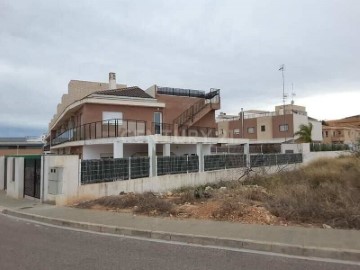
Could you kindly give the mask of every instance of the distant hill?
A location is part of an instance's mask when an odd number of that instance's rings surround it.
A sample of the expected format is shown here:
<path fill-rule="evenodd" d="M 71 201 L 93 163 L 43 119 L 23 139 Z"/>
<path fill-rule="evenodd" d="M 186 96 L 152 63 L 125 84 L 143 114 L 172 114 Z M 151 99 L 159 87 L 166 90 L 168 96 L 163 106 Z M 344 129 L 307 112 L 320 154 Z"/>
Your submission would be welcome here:
<path fill-rule="evenodd" d="M 360 115 L 356 115 L 352 116 L 336 120 L 332 120 L 326 121 L 326 125 L 331 126 L 348 127 L 360 127 Z"/>

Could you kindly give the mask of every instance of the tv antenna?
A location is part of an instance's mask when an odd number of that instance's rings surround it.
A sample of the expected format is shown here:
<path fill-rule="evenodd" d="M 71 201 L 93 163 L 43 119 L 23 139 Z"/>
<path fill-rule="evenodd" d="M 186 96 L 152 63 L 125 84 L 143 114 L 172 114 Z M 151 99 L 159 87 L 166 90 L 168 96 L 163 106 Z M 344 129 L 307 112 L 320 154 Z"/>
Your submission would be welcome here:
<path fill-rule="evenodd" d="M 294 98 L 296 95 L 296 93 L 294 91 L 294 83 L 292 83 L 292 91 L 291 95 L 292 101 L 291 99 L 291 104 L 294 105 Z"/>
<path fill-rule="evenodd" d="M 286 142 L 287 138 L 286 134 L 288 130 L 288 126 L 286 124 L 286 119 L 285 108 L 286 108 L 285 104 L 287 96 L 285 93 L 285 81 L 284 74 L 285 66 L 283 63 L 278 70 L 282 72 L 282 79 L 283 103 L 283 128 L 285 140 L 283 141 Z"/>

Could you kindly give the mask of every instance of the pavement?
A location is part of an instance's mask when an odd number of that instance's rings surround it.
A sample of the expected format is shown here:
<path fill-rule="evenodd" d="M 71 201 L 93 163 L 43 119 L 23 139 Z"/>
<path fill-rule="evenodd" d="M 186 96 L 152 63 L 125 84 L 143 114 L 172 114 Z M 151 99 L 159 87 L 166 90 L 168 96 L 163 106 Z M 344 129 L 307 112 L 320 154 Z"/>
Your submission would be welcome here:
<path fill-rule="evenodd" d="M 226 248 L 244 249 L 285 254 L 299 256 L 326 258 L 360 262 L 360 231 L 356 230 L 325 229 L 317 228 L 307 228 L 291 226 L 278 226 L 247 224 L 228 222 L 191 219 L 162 218 L 154 217 L 136 216 L 132 214 L 97 210 L 80 209 L 43 204 L 35 200 L 27 199 L 18 200 L 7 197 L 4 192 L 0 190 L 0 212 L 4 214 L 50 224 L 91 231 L 152 239 L 196 244 L 210 246 L 216 246 Z"/>

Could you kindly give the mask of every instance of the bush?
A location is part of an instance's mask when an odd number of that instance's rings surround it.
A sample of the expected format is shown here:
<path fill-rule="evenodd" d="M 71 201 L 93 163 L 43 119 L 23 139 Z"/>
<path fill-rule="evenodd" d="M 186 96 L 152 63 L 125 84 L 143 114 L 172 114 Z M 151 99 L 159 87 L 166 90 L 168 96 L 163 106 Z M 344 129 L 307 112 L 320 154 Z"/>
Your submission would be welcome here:
<path fill-rule="evenodd" d="M 173 213 L 173 209 L 174 207 L 172 203 L 157 197 L 153 194 L 148 192 L 140 195 L 139 193 L 138 198 L 138 202 L 135 209 L 134 210 L 135 213 L 139 213 L 151 215 L 162 214 L 168 214 Z"/>
<path fill-rule="evenodd" d="M 337 228 L 351 228 L 360 229 L 360 160 L 350 157 L 344 157 L 335 159 L 325 159 L 319 160 L 299 170 L 277 174 L 267 178 L 253 178 L 249 180 L 252 184 L 256 184 L 264 186 L 273 196 L 267 197 L 266 206 L 272 214 L 297 222 L 324 223 Z"/>
<path fill-rule="evenodd" d="M 227 200 L 223 201 L 219 208 L 217 209 L 212 212 L 212 215 L 215 219 L 222 220 L 234 219 L 245 216 L 249 211 L 248 206 L 235 198 L 228 198 Z"/>

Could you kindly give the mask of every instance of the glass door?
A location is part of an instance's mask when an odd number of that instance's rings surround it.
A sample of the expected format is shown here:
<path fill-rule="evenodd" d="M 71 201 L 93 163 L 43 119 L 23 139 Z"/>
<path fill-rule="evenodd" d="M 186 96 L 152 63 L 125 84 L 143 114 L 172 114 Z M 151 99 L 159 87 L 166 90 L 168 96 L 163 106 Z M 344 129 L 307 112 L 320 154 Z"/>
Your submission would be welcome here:
<path fill-rule="evenodd" d="M 160 112 L 154 112 L 154 116 L 153 120 L 154 124 L 154 134 L 162 134 L 162 113 Z"/>

